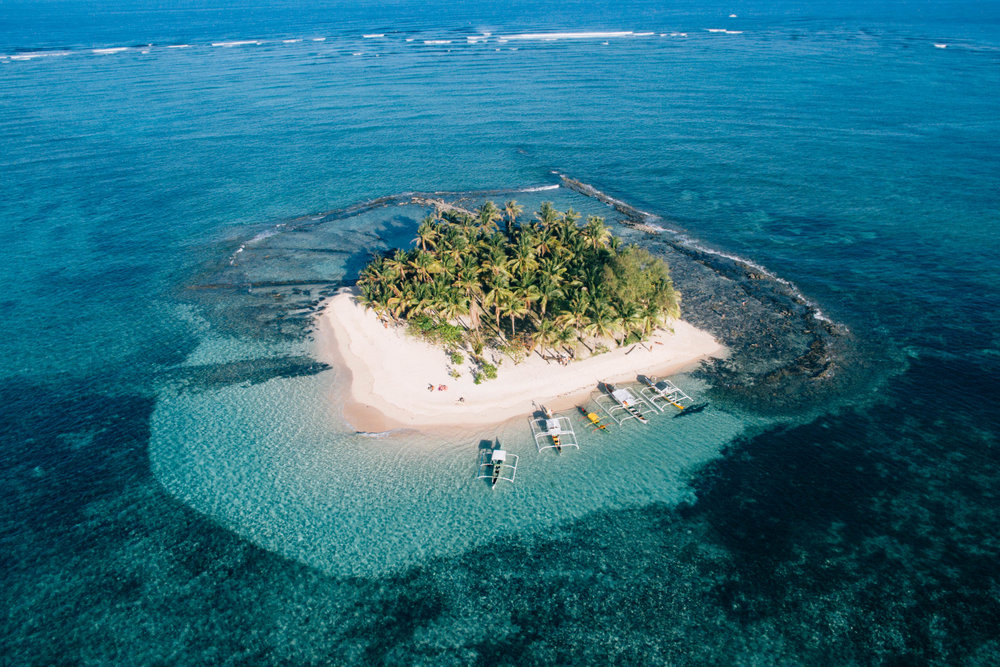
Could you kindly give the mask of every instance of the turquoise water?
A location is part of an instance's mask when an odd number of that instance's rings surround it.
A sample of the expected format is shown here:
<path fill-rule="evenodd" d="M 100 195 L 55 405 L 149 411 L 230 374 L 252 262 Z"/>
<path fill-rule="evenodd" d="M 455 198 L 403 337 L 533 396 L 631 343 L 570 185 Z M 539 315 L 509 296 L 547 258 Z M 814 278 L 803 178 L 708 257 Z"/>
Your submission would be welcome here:
<path fill-rule="evenodd" d="M 0 16 L 0 272 L 5 288 L 0 300 L 0 452 L 4 461 L 2 654 L 9 663 L 98 662 L 662 663 L 667 662 L 996 662 L 997 528 L 997 261 L 1000 14 L 983 3 L 836 4 L 505 3 L 504 7 L 415 3 L 215 4 L 205 1 L 177 5 L 57 2 L 6 2 Z M 836 395 L 806 396 L 790 410 L 758 409 L 699 375 L 677 380 L 714 402 L 702 416 L 631 427 L 558 456 L 535 452 L 523 421 L 480 433 L 368 438 L 352 433 L 336 412 L 342 377 L 314 362 L 309 319 L 324 291 L 350 279 L 367 252 L 406 241 L 419 211 L 403 206 L 322 218 L 328 212 L 407 191 L 514 189 L 555 185 L 555 169 L 661 217 L 705 246 L 750 259 L 790 282 L 851 335 Z M 522 457 L 516 486 L 491 494 L 471 481 L 478 442 L 497 433 Z M 546 41 L 501 38 L 542 31 L 632 31 L 632 35 Z M 528 207 L 546 199 L 611 210 L 561 188 L 516 196 Z M 692 288 L 688 308 L 712 302 Z M 656 250 L 660 240 L 622 230 Z M 299 292 L 272 285 L 292 276 Z"/>

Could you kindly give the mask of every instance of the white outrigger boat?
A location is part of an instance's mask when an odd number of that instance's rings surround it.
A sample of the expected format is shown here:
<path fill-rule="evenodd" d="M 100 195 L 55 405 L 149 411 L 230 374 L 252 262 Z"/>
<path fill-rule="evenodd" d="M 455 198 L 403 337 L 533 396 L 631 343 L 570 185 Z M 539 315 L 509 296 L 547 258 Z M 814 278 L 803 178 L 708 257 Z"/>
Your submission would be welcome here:
<path fill-rule="evenodd" d="M 648 419 L 644 417 L 638 408 L 644 401 L 634 395 L 630 389 L 624 387 L 619 388 L 610 383 L 605 382 L 600 384 L 614 402 L 610 406 L 597 401 L 599 406 L 613 419 L 621 424 L 628 419 L 633 418 L 644 424 L 648 424 Z M 615 413 L 625 412 L 620 419 Z"/>
<path fill-rule="evenodd" d="M 491 488 L 496 488 L 497 483 L 501 480 L 513 483 L 515 479 L 518 459 L 517 455 L 509 454 L 502 448 L 497 438 L 494 448 L 482 450 L 476 479 L 490 480 Z"/>
<path fill-rule="evenodd" d="M 580 449 L 575 432 L 568 417 L 555 414 L 547 408 L 542 408 L 542 418 L 532 418 L 530 424 L 539 453 L 545 448 L 553 448 L 560 453 L 563 447 L 575 447 Z"/>
<path fill-rule="evenodd" d="M 659 380 L 655 377 L 639 375 L 638 380 L 647 386 L 640 392 L 646 401 L 661 411 L 665 410 L 667 404 L 671 405 L 681 411 L 677 416 L 699 412 L 707 407 L 708 403 L 694 404 L 693 399 L 669 380 Z M 657 403 L 658 399 L 662 403 Z"/>

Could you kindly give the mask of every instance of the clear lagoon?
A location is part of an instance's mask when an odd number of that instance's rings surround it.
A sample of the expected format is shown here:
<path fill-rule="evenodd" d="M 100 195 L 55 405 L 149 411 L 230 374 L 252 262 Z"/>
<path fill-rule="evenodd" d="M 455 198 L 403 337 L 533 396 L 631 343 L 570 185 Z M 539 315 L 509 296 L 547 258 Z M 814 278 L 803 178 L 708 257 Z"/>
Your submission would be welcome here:
<path fill-rule="evenodd" d="M 1000 10 L 976 2 L 859 3 L 464 3 L 181 3 L 13 1 L 0 11 L 0 434 L 4 616 L 0 653 L 11 664 L 97 663 L 572 664 L 996 662 L 1000 541 L 998 414 L 1000 278 Z M 699 245 L 755 263 L 789 283 L 847 333 L 834 391 L 775 402 L 751 363 L 731 380 L 699 371 L 676 380 L 714 403 L 701 415 L 581 435 L 580 451 L 536 452 L 525 419 L 478 432 L 456 429 L 437 436 L 356 434 L 338 415 L 344 378 L 314 360 L 310 320 L 325 293 L 353 279 L 368 253 L 408 242 L 422 211 L 417 206 L 351 207 L 402 192 L 509 192 L 529 210 L 544 200 L 621 219 L 614 209 L 561 187 L 558 171 L 648 212 Z M 521 457 L 516 486 L 493 492 L 472 480 L 478 443 L 497 435 Z M 658 252 L 665 238 L 620 226 L 619 233 Z M 712 310 L 712 297 L 690 288 L 691 318 Z"/>

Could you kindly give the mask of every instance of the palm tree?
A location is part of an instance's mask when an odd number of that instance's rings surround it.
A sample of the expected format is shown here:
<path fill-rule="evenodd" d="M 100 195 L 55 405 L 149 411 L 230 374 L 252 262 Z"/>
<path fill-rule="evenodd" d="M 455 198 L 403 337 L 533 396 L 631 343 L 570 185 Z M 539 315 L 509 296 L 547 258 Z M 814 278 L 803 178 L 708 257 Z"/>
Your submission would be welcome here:
<path fill-rule="evenodd" d="M 587 315 L 590 308 L 590 301 L 588 293 L 585 289 L 581 289 L 574 293 L 568 304 L 556 318 L 556 322 L 564 330 L 572 331 L 577 333 L 586 331 L 592 320 Z M 580 342 L 586 345 L 581 338 Z"/>
<path fill-rule="evenodd" d="M 461 324 L 459 316 L 470 311 L 466 306 L 466 302 L 459 291 L 451 288 L 446 288 L 441 290 L 435 303 L 434 309 L 444 321 L 456 320 Z"/>
<path fill-rule="evenodd" d="M 559 213 L 556 211 L 551 202 L 543 202 L 541 205 L 539 210 L 536 214 L 539 226 L 543 229 L 547 229 L 556 223 L 559 218 Z"/>
<path fill-rule="evenodd" d="M 400 283 L 405 281 L 407 272 L 407 263 L 409 260 L 408 255 L 403 249 L 396 249 L 391 258 L 387 258 L 385 262 L 385 267 L 388 273 L 389 280 L 393 283 Z"/>
<path fill-rule="evenodd" d="M 550 228 L 542 228 L 540 225 L 536 233 L 532 235 L 533 242 L 535 247 L 535 253 L 539 258 L 544 257 L 551 252 L 551 245 L 555 238 Z"/>
<path fill-rule="evenodd" d="M 538 300 L 540 308 L 540 319 L 544 321 L 546 313 L 547 307 L 550 301 L 563 297 L 564 295 L 563 291 L 556 285 L 548 274 L 542 273 L 536 288 L 538 292 Z"/>
<path fill-rule="evenodd" d="M 484 256 L 481 257 L 481 268 L 483 272 L 490 280 L 495 281 L 505 277 L 509 275 L 508 265 L 509 259 L 503 248 L 497 245 L 490 245 L 485 249 Z"/>
<path fill-rule="evenodd" d="M 633 303 L 619 304 L 614 320 L 615 327 L 621 331 L 621 339 L 618 345 L 624 345 L 629 335 L 637 329 L 641 327 L 641 319 L 639 316 L 637 306 Z"/>
<path fill-rule="evenodd" d="M 541 346 L 543 353 L 545 348 L 558 341 L 558 336 L 559 330 L 556 324 L 549 319 L 540 321 L 534 334 L 531 339 L 531 348 L 529 352 L 533 351 L 536 345 Z"/>
<path fill-rule="evenodd" d="M 566 263 L 562 260 L 554 257 L 550 257 L 541 262 L 539 271 L 541 276 L 540 280 L 547 279 L 557 287 L 561 286 L 565 281 L 567 270 Z"/>
<path fill-rule="evenodd" d="M 581 215 L 570 207 L 563 214 L 561 218 L 561 228 L 567 231 L 575 231 L 577 228 L 576 223 L 580 220 Z"/>
<path fill-rule="evenodd" d="M 504 209 L 507 219 L 507 224 L 506 226 L 508 235 L 516 225 L 517 216 L 521 214 L 524 208 L 518 204 L 515 200 L 510 200 L 505 204 Z"/>
<path fill-rule="evenodd" d="M 481 313 L 489 313 L 501 338 L 507 338 L 500 326 L 501 317 L 509 318 L 510 338 L 530 339 L 516 327 L 535 331 L 531 345 L 550 345 L 554 342 L 587 344 L 588 337 L 613 338 L 619 346 L 634 332 L 646 336 L 667 317 L 679 313 L 679 295 L 674 291 L 666 263 L 632 246 L 622 247 L 619 239 L 609 234 L 602 217 L 590 216 L 582 228 L 578 226 L 579 214 L 571 209 L 562 214 L 549 203 L 540 206 L 535 223 L 522 227 L 516 225 L 522 209 L 511 199 L 502 212 L 491 202 L 485 202 L 474 215 L 454 208 L 426 218 L 418 225 L 414 249 L 375 257 L 357 278 L 363 304 L 397 319 L 425 314 L 439 321 L 454 321 L 469 313 L 467 340 L 481 339 Z M 507 235 L 496 230 L 496 221 L 506 216 Z"/>
<path fill-rule="evenodd" d="M 590 335 L 595 338 L 601 339 L 606 338 L 613 338 L 615 333 L 614 320 L 616 314 L 609 304 L 603 301 L 599 301 L 593 304 L 589 315 L 591 320 L 585 330 Z"/>
<path fill-rule="evenodd" d="M 505 280 L 488 284 L 484 290 L 482 300 L 484 308 L 492 308 L 495 319 L 495 325 L 498 333 L 500 333 L 500 318 L 503 311 L 503 307 L 507 300 L 513 297 L 513 293 Z"/>
<path fill-rule="evenodd" d="M 535 257 L 535 248 L 527 235 L 522 235 L 518 237 L 517 242 L 512 250 L 512 256 L 509 261 L 509 265 L 514 275 L 525 275 L 529 274 L 536 268 L 537 264 Z"/>
<path fill-rule="evenodd" d="M 470 255 L 464 257 L 454 281 L 452 284 L 464 295 L 470 315 L 470 324 L 473 329 L 478 329 L 480 325 L 478 309 L 478 300 L 481 295 L 481 283 L 479 279 L 479 268 L 474 257 Z"/>
<path fill-rule="evenodd" d="M 610 233 L 607 229 L 604 223 L 604 218 L 597 216 L 589 216 L 586 224 L 581 231 L 581 235 L 589 247 L 596 250 L 604 246 L 607 242 Z"/>
<path fill-rule="evenodd" d="M 425 314 L 431 314 L 437 304 L 437 297 L 431 283 L 425 282 L 421 282 L 414 285 L 409 304 L 408 313 Z"/>
<path fill-rule="evenodd" d="M 433 254 L 422 250 L 418 250 L 406 265 L 413 270 L 415 276 L 425 282 L 432 282 L 434 274 L 440 273 L 442 269 L 440 262 L 436 260 Z"/>
<path fill-rule="evenodd" d="M 426 216 L 417 229 L 417 235 L 414 241 L 421 250 L 426 250 L 436 247 L 437 242 L 441 235 L 438 225 L 432 216 Z"/>
<path fill-rule="evenodd" d="M 514 290 L 507 290 L 501 294 L 501 307 L 505 316 L 510 319 L 511 333 L 512 337 L 516 335 L 515 318 L 520 318 L 530 313 L 530 303 L 521 292 Z"/>
<path fill-rule="evenodd" d="M 557 327 L 556 332 L 556 342 L 565 349 L 569 351 L 571 356 L 575 358 L 576 354 L 576 343 L 579 342 L 578 336 L 575 329 L 570 327 Z"/>
<path fill-rule="evenodd" d="M 541 292 L 536 284 L 529 282 L 524 282 L 513 287 L 514 294 L 523 304 L 523 314 L 530 314 L 532 311 L 532 304 L 540 300 L 541 296 Z"/>
<path fill-rule="evenodd" d="M 501 219 L 501 212 L 492 201 L 486 201 L 477 211 L 477 220 L 480 232 L 483 230 L 493 230 L 497 229 L 497 221 Z"/>

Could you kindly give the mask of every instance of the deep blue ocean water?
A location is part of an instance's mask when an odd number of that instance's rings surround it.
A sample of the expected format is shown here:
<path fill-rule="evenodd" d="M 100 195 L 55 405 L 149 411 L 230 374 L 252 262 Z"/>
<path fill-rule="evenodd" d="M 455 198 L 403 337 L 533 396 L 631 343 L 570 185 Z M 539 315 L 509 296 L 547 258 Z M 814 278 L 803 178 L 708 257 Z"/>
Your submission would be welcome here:
<path fill-rule="evenodd" d="M 479 2 L 172 3 L 7 0 L 0 5 L 0 389 L 2 662 L 13 664 L 242 662 L 458 664 L 557 663 L 996 663 L 1000 652 L 1000 529 L 998 427 L 1000 268 L 1000 7 L 982 2 L 835 3 Z M 709 245 L 753 260 L 792 282 L 859 342 L 850 393 L 779 419 L 731 409 L 688 424 L 662 475 L 584 483 L 587 505 L 547 515 L 530 489 L 571 492 L 540 472 L 501 508 L 533 529 L 444 537 L 478 489 L 434 486 L 424 495 L 393 480 L 396 467 L 414 462 L 381 441 L 324 440 L 321 408 L 327 373 L 308 374 L 309 341 L 301 329 L 255 332 L 191 295 L 244 244 L 290 220 L 401 192 L 530 187 L 555 183 L 556 169 L 675 223 Z M 393 235 L 393 219 L 364 217 L 331 231 L 332 242 L 354 248 Z M 422 550 L 383 518 L 411 507 L 427 520 Z M 306 256 L 292 239 L 281 246 L 300 266 L 349 277 L 351 262 Z M 551 31 L 633 31 L 632 36 L 548 41 L 502 38 Z M 369 539 L 403 546 L 352 567 L 350 546 Z M 356 507 L 387 486 L 399 492 L 369 516 Z M 430 456 L 440 465 L 446 480 L 452 444 Z M 654 470 L 634 437 L 635 469 Z M 573 475 L 568 456 L 547 470 Z"/>

